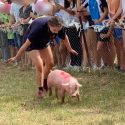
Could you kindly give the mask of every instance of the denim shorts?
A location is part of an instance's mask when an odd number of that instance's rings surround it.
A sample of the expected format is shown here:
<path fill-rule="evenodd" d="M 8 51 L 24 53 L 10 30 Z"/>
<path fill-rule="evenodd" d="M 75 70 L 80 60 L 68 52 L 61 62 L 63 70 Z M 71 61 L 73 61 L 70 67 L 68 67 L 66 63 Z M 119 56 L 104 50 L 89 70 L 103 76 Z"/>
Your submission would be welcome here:
<path fill-rule="evenodd" d="M 122 34 L 122 29 L 118 28 L 115 28 L 114 31 L 113 35 L 114 37 L 117 41 L 121 41 L 123 39 Z"/>
<path fill-rule="evenodd" d="M 57 45 L 58 44 L 63 40 L 57 36 L 55 39 Z"/>

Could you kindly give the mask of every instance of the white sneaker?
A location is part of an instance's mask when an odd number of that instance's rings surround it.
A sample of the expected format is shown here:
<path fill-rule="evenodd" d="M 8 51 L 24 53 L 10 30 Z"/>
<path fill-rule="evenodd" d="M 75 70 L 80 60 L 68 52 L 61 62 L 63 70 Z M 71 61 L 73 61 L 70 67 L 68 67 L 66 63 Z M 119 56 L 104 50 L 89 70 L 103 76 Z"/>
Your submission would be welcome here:
<path fill-rule="evenodd" d="M 93 65 L 92 68 L 92 70 L 96 71 L 99 70 L 99 69 L 100 68 L 95 65 Z"/>
<path fill-rule="evenodd" d="M 72 66 L 73 69 L 71 70 L 79 72 L 80 70 L 80 66 Z"/>
<path fill-rule="evenodd" d="M 68 70 L 72 70 L 73 66 L 69 65 L 68 65 L 62 69 Z"/>

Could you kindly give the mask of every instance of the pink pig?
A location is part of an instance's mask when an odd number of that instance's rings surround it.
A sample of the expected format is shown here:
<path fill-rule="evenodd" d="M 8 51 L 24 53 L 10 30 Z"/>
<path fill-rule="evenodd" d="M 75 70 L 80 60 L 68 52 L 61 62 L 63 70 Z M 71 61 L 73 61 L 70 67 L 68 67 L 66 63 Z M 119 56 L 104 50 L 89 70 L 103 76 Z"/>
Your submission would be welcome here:
<path fill-rule="evenodd" d="M 77 79 L 72 76 L 68 73 L 64 71 L 60 70 L 56 70 L 58 69 L 54 70 L 49 73 L 47 81 L 49 90 L 49 95 L 52 95 L 52 89 L 50 88 L 55 88 L 56 97 L 58 98 L 60 95 L 61 101 L 61 103 L 64 103 L 65 95 L 65 93 L 67 93 L 71 96 L 73 97 L 77 97 L 78 101 L 79 99 L 79 94 L 80 96 L 79 92 L 79 88 L 82 86 L 78 83 Z"/>

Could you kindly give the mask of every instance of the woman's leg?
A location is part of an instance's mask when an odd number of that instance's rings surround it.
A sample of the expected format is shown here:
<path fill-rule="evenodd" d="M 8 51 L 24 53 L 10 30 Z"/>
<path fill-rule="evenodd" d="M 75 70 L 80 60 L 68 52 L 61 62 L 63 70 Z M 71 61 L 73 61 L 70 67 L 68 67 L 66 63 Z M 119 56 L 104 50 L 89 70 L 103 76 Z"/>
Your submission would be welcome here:
<path fill-rule="evenodd" d="M 125 71 L 125 33 L 124 29 L 122 33 L 123 37 L 123 42 L 122 53 L 121 51 L 122 55 L 121 53 L 122 58 L 121 63 L 121 68 L 120 66 L 121 70 L 121 71 Z"/>
<path fill-rule="evenodd" d="M 66 47 L 63 42 L 61 42 L 59 47 L 59 51 L 61 59 L 61 66 L 62 68 L 65 67 L 66 63 L 66 60 L 68 56 L 68 52 Z"/>
<path fill-rule="evenodd" d="M 49 75 L 50 71 L 54 65 L 54 60 L 52 51 L 50 46 L 47 47 L 47 48 L 40 50 L 40 54 L 42 59 L 43 59 L 44 65 L 44 88 L 47 92 L 48 89 L 47 82 L 48 73 Z"/>
<path fill-rule="evenodd" d="M 59 51 L 59 49 L 60 43 L 59 43 L 55 45 L 54 49 L 55 55 L 57 62 L 57 67 L 60 68 L 61 68 L 61 55 Z"/>
<path fill-rule="evenodd" d="M 101 41 L 97 43 L 99 44 L 97 46 L 98 56 L 98 62 L 100 61 L 100 57 L 103 61 L 104 65 L 113 67 L 114 61 L 114 50 L 112 41 Z"/>
<path fill-rule="evenodd" d="M 37 82 L 39 86 L 39 90 L 38 95 L 39 97 L 43 97 L 44 96 L 43 93 L 43 84 L 44 74 L 43 70 L 44 72 L 43 65 L 43 61 L 41 57 L 40 52 L 39 50 L 33 50 L 29 52 L 29 56 L 31 59 L 36 68 L 36 72 Z"/>
<path fill-rule="evenodd" d="M 116 49 L 117 59 L 118 64 L 117 65 L 121 67 L 121 63 L 123 58 L 122 52 L 123 54 L 123 41 L 121 40 L 117 41 L 119 40 L 115 40 L 115 43 L 114 41 Z"/>
<path fill-rule="evenodd" d="M 90 61 L 90 63 L 92 67 L 95 65 L 97 66 L 97 40 L 96 36 L 97 38 L 95 31 L 92 29 L 88 29 L 87 32 L 87 41 L 90 58 L 91 63 Z"/>
<path fill-rule="evenodd" d="M 88 49 L 89 59 L 90 57 L 89 61 L 88 59 L 86 51 L 84 42 L 82 43 L 83 45 L 82 44 L 83 50 L 83 66 L 85 66 L 85 67 L 89 65 L 90 64 L 92 66 L 97 65 L 97 45 L 96 34 L 93 29 L 88 29 L 86 33 L 85 31 L 86 40 Z"/>
<path fill-rule="evenodd" d="M 51 49 L 53 54 L 54 62 L 54 66 L 57 66 L 57 59 L 56 55 L 55 48 L 56 45 L 51 45 Z"/>
<path fill-rule="evenodd" d="M 98 40 L 97 47 L 97 66 L 100 67 L 101 67 L 101 64 L 102 54 L 104 51 L 103 50 L 103 46 L 104 46 L 103 42 L 99 41 Z"/>

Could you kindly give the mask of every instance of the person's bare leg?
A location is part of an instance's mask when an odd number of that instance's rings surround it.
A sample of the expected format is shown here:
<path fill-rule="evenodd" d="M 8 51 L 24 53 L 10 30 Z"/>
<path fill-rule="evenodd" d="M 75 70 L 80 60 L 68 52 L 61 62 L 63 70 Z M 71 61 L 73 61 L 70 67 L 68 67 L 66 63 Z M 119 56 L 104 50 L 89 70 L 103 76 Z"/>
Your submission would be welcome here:
<path fill-rule="evenodd" d="M 54 66 L 58 65 L 57 64 L 57 60 L 55 51 L 54 47 L 55 49 L 55 46 L 51 45 L 51 50 L 53 54 L 54 62 Z"/>
<path fill-rule="evenodd" d="M 125 31 L 121 32 L 123 33 L 123 45 L 121 55 L 122 60 L 121 61 L 121 71 L 125 71 Z"/>
<path fill-rule="evenodd" d="M 66 61 L 67 55 L 68 55 L 67 50 L 64 44 L 62 43 L 64 42 L 60 43 L 59 51 L 61 55 L 61 59 L 62 65 L 61 63 L 62 67 L 66 65 Z"/>
<path fill-rule="evenodd" d="M 100 67 L 101 66 L 101 62 L 103 50 L 103 42 L 98 42 L 97 45 L 97 66 Z"/>
<path fill-rule="evenodd" d="M 121 41 L 115 40 L 115 45 L 117 57 L 118 66 L 122 67 L 121 66 L 121 62 L 124 62 L 122 61 L 123 59 L 123 41 L 119 40 Z"/>
<path fill-rule="evenodd" d="M 57 60 L 57 67 L 60 68 L 61 68 L 61 55 L 59 51 L 59 49 L 60 43 L 58 44 L 56 44 L 54 49 Z"/>
<path fill-rule="evenodd" d="M 84 41 L 82 36 L 81 40 L 82 38 L 82 43 L 81 41 L 83 53 L 82 56 L 83 54 L 82 61 L 82 65 L 83 67 L 87 67 L 88 65 L 88 60 L 86 51 Z M 87 32 L 85 32 L 86 41 L 89 42 L 87 34 Z"/>
<path fill-rule="evenodd" d="M 48 73 L 49 74 L 51 69 L 53 68 L 54 64 L 54 60 L 52 51 L 50 46 L 47 47 L 47 48 L 40 50 L 40 55 L 43 60 L 45 64 L 44 65 L 44 88 L 47 92 L 48 89 L 47 82 Z"/>
<path fill-rule="evenodd" d="M 92 67 L 93 65 L 93 64 L 97 66 L 97 45 L 96 34 L 94 30 L 92 29 L 88 29 L 87 32 L 87 37 L 88 41 L 87 39 L 89 54 L 90 52 L 90 56 Z"/>
<path fill-rule="evenodd" d="M 41 57 L 40 52 L 39 50 L 33 50 L 29 52 L 29 56 L 31 59 L 36 68 L 36 77 L 39 88 L 38 96 L 41 97 L 45 96 L 44 95 L 43 90 L 43 86 L 44 74 L 44 70 L 43 61 Z"/>

